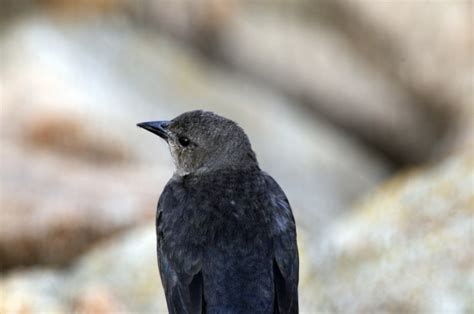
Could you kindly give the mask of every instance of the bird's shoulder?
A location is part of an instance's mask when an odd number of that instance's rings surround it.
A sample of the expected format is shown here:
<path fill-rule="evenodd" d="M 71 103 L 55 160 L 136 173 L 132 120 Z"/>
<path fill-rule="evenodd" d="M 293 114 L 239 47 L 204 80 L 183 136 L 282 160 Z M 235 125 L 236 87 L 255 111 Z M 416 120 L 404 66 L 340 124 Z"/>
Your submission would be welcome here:
<path fill-rule="evenodd" d="M 259 231 L 268 232 L 270 225 L 275 196 L 282 193 L 269 186 L 267 182 L 267 175 L 258 170 L 233 171 L 227 170 L 206 175 L 181 177 L 173 177 L 166 185 L 159 199 L 157 214 L 157 226 L 164 230 L 179 224 L 179 229 L 188 228 L 197 228 L 193 232 L 202 232 L 209 230 L 208 234 L 212 234 L 212 228 L 222 229 L 223 225 L 228 230 L 242 228 L 247 231 L 256 228 L 251 233 Z M 187 223 L 183 225 L 183 217 Z"/>
<path fill-rule="evenodd" d="M 166 205 L 170 202 L 174 202 L 185 199 L 188 201 L 198 201 L 203 204 L 207 204 L 214 201 L 219 201 L 222 199 L 238 196 L 242 199 L 250 197 L 255 197 L 255 194 L 263 194 L 259 192 L 266 188 L 265 180 L 261 175 L 260 169 L 248 169 L 242 170 L 224 169 L 219 171 L 214 171 L 208 174 L 181 176 L 173 176 L 166 185 L 161 196 L 161 204 Z"/>
<path fill-rule="evenodd" d="M 274 265 L 274 276 L 276 308 L 275 312 L 282 313 L 298 313 L 298 286 L 299 262 L 296 235 L 296 229 L 294 217 L 291 208 L 290 204 L 285 194 L 279 185 L 270 175 L 263 173 L 267 185 L 267 189 L 270 200 L 272 215 L 271 231 L 273 243 Z"/>
<path fill-rule="evenodd" d="M 157 208 L 159 213 L 161 211 L 167 207 L 174 207 L 179 205 L 179 202 L 184 196 L 185 191 L 182 188 L 182 184 L 177 177 L 173 176 L 167 183 L 164 188 L 159 198 Z"/>
<path fill-rule="evenodd" d="M 286 228 L 294 229 L 295 221 L 289 201 L 286 195 L 280 186 L 274 178 L 267 173 L 262 171 L 262 176 L 266 184 L 266 194 L 269 199 L 270 204 L 270 208 L 273 214 L 273 217 L 277 226 L 281 229 L 288 229 Z"/>
<path fill-rule="evenodd" d="M 260 171 L 227 171 L 205 176 L 185 177 L 173 176 L 165 186 L 160 196 L 158 203 L 158 214 L 166 209 L 166 211 L 172 211 L 177 215 L 182 215 L 181 210 L 194 210 L 204 207 L 208 210 L 213 208 L 221 210 L 229 205 L 240 207 L 248 205 L 256 206 L 265 211 L 270 211 L 272 215 L 279 219 L 294 225 L 294 219 L 289 201 L 279 184 L 267 172 Z M 203 214 L 202 209 L 199 213 Z"/>

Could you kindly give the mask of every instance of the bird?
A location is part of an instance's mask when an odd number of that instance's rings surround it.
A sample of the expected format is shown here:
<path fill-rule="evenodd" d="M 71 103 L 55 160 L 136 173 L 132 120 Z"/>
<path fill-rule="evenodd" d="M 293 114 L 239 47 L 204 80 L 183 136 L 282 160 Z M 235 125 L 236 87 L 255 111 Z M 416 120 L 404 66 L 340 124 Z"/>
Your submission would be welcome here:
<path fill-rule="evenodd" d="M 156 227 L 158 266 L 169 313 L 298 313 L 298 285 L 299 263 L 295 221 L 289 201 L 278 183 L 268 174 L 261 170 L 247 135 L 239 125 L 231 120 L 208 111 L 196 110 L 183 113 L 170 121 L 154 121 L 138 123 L 137 126 L 156 134 L 167 143 L 176 169 L 159 196 L 156 217 Z"/>

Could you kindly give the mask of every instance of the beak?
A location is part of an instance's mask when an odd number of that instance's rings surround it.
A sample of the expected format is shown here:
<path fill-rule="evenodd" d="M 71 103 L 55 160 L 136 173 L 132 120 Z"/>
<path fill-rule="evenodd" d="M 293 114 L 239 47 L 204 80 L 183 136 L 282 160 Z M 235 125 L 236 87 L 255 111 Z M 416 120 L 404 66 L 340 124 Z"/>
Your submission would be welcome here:
<path fill-rule="evenodd" d="M 168 131 L 167 129 L 170 123 L 169 121 L 149 121 L 151 122 L 146 122 L 138 123 L 137 126 L 147 130 L 159 136 L 165 140 L 169 139 L 168 138 Z"/>

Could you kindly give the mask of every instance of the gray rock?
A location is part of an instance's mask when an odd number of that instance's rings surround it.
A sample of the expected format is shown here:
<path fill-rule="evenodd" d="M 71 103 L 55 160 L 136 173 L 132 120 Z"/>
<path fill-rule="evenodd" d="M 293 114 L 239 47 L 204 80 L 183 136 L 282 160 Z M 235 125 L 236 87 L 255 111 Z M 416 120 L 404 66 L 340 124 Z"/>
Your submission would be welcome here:
<path fill-rule="evenodd" d="M 59 272 L 47 269 L 34 269 L 36 270 L 25 271 L 12 274 L 8 276 L 0 278 L 0 313 L 37 313 L 41 312 L 56 313 L 65 313 L 66 309 L 61 298 L 60 298 L 64 284 L 65 277 Z"/>
<path fill-rule="evenodd" d="M 138 313 L 167 313 L 166 302 L 160 280 L 155 253 L 156 243 L 154 225 L 147 225 L 129 232 L 110 241 L 100 244 L 82 258 L 69 270 L 63 273 L 51 270 L 20 271 L 11 273 L 0 280 L 0 302 L 0 309 L 7 313 L 20 309 L 27 309 L 33 313 L 50 309 L 54 312 L 82 312 L 86 313 L 95 312 L 113 313 L 119 311 Z M 311 262 L 305 259 L 305 255 L 301 253 L 302 263 L 302 274 L 306 275 L 310 273 Z M 301 290 L 305 300 L 312 299 L 312 293 L 303 286 Z M 300 309 L 307 311 L 312 311 L 303 301 Z M 300 242 L 300 251 L 305 252 L 304 245 Z"/>
<path fill-rule="evenodd" d="M 329 309 L 335 312 L 373 313 L 383 312 L 394 313 L 471 313 L 474 309 L 473 297 L 474 281 L 474 246 L 473 220 L 474 214 L 474 155 L 472 151 L 451 157 L 439 164 L 426 169 L 415 170 L 394 178 L 364 200 L 352 214 L 338 222 L 328 234 L 327 241 L 314 255 L 315 275 L 319 279 L 316 287 L 324 286 L 323 292 L 316 301 L 321 309 Z"/>
<path fill-rule="evenodd" d="M 113 241 L 104 243 L 94 249 L 68 270 L 63 272 L 45 269 L 12 272 L 0 280 L 0 308 L 3 313 L 10 313 L 26 311 L 30 313 L 41 313 L 45 312 L 58 313 L 76 312 L 81 313 L 113 313 L 122 312 L 147 313 L 166 313 L 166 303 L 162 289 L 157 266 L 155 249 L 156 245 L 154 227 L 151 225 L 132 231 L 123 236 L 116 237 Z"/>
<path fill-rule="evenodd" d="M 472 261 L 474 257 L 472 225 L 474 210 L 474 155 L 471 153 L 452 157 L 440 164 L 427 169 L 416 170 L 391 180 L 361 203 L 356 211 L 332 226 L 321 245 L 303 228 L 299 228 L 298 241 L 300 253 L 300 300 L 302 313 L 328 312 L 335 313 L 422 313 L 433 312 L 470 313 L 473 309 L 474 268 Z M 37 270 L 11 273 L 0 280 L 0 311 L 8 312 L 18 309 L 28 309 L 32 312 L 47 309 L 70 312 L 98 312 L 113 313 L 118 311 L 148 313 L 166 313 L 166 306 L 157 268 L 155 252 L 156 244 L 154 226 L 149 224 L 98 245 L 66 271 Z"/>
<path fill-rule="evenodd" d="M 378 183 L 387 174 L 387 166 L 377 155 L 368 151 L 348 135 L 314 117 L 307 115 L 288 99 L 234 73 L 224 72 L 166 38 L 150 32 L 134 30 L 121 19 L 85 20 L 73 23 L 38 16 L 18 20 L 0 37 L 3 53 L 1 73 L 3 84 L 0 140 L 2 144 L 1 184 L 2 188 L 2 220 L 6 226 L 0 232 L 0 264 L 6 267 L 37 263 L 64 264 L 83 252 L 94 242 L 152 217 L 159 192 L 174 170 L 167 148 L 156 138 L 136 128 L 135 122 L 173 117 L 182 112 L 198 108 L 215 111 L 239 122 L 248 132 L 263 168 L 273 174 L 287 192 L 296 212 L 296 218 L 315 235 L 323 231 L 328 221 L 347 208 L 350 202 Z"/>
<path fill-rule="evenodd" d="M 472 56 L 472 21 L 469 1 L 442 3 L 412 2 L 408 3 L 392 2 L 375 3 L 364 1 L 244 1 L 223 0 L 192 2 L 180 0 L 165 4 L 154 2 L 145 3 L 125 0 L 122 10 L 149 27 L 179 38 L 210 57 L 226 64 L 283 92 L 313 111 L 326 117 L 335 124 L 352 132 L 396 161 L 408 163 L 420 162 L 436 155 L 448 154 L 449 148 L 465 145 L 467 135 L 472 139 L 472 115 L 466 123 L 465 115 L 473 103 L 472 75 L 474 67 Z"/>

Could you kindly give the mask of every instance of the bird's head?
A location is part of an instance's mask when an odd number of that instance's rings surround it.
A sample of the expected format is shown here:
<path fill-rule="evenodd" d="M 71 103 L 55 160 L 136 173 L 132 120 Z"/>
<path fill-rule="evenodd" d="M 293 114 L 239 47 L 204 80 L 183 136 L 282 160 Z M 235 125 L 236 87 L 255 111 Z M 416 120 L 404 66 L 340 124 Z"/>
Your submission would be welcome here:
<path fill-rule="evenodd" d="M 170 121 L 155 121 L 139 123 L 138 126 L 147 130 L 159 136 L 167 142 L 174 162 L 176 167 L 177 174 L 182 176 L 189 174 L 200 174 L 222 169 L 241 169 L 245 168 L 258 167 L 257 161 L 248 138 L 243 129 L 234 122 L 211 112 L 197 110 L 184 113 Z"/>

